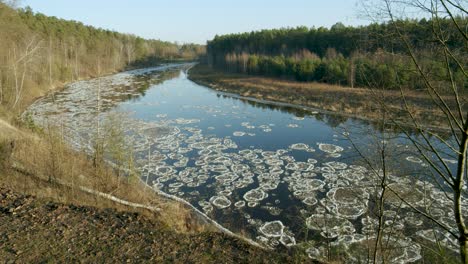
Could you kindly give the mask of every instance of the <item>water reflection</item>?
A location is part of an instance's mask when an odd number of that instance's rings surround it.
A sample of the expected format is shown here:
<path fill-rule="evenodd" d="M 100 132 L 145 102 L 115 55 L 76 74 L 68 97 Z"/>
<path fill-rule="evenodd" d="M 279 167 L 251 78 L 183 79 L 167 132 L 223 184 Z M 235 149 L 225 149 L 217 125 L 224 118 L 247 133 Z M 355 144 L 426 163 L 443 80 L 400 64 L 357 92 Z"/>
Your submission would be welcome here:
<path fill-rule="evenodd" d="M 232 230 L 246 233 L 261 243 L 273 247 L 281 244 L 288 247 L 301 243 L 307 247 L 311 258 L 323 259 L 330 245 L 352 248 L 358 253 L 374 239 L 376 224 L 375 212 L 379 178 L 360 159 L 349 139 L 361 147 L 366 155 L 373 156 L 375 135 L 390 129 L 368 121 L 285 106 L 278 106 L 232 97 L 195 84 L 186 78 L 185 69 L 191 65 L 169 65 L 163 67 L 123 73 L 103 78 L 71 84 L 64 92 L 56 94 L 54 102 L 50 96 L 40 100 L 27 110 L 38 124 L 63 126 L 68 141 L 78 149 L 93 151 L 93 133 L 96 120 L 103 120 L 116 113 L 134 150 L 136 167 L 143 180 L 154 188 L 183 198 Z M 388 183 L 414 205 L 424 207 L 423 201 L 430 203 L 432 211 L 439 213 L 440 221 L 454 227 L 452 211 L 447 209 L 450 202 L 439 187 L 423 176 L 418 178 L 412 177 L 428 165 L 412 156 L 413 150 L 397 132 L 392 137 L 392 144 L 399 154 L 391 165 L 395 170 L 388 178 Z M 397 250 L 391 260 L 406 262 L 421 259 L 421 241 L 431 241 L 430 231 L 433 227 L 426 221 L 415 217 L 411 209 L 389 194 L 385 209 L 388 223 L 395 228 L 388 239 L 405 249 Z M 445 236 L 447 246 L 456 252 L 456 241 Z M 96 100 L 96 89 L 100 85 L 101 103 Z M 357 262 L 362 260 L 357 255 L 349 258 Z M 103 106 L 100 113 L 95 113 L 98 104 Z"/>

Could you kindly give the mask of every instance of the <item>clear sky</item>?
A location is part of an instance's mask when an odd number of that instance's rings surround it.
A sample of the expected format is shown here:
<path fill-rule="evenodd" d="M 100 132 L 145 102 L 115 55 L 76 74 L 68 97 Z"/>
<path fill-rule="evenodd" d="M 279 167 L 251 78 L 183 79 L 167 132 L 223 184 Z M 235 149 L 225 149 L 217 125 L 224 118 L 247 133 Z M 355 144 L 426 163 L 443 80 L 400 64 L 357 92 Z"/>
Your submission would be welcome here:
<path fill-rule="evenodd" d="M 131 33 L 146 38 L 151 38 L 169 41 L 188 42 L 203 44 L 217 34 L 236 33 L 269 28 L 292 27 L 303 25 L 310 27 L 330 26 L 337 22 L 341 22 L 347 25 L 356 25 L 366 23 L 358 18 L 356 0 L 80 0 L 76 1 L 62 0 L 22 0 L 20 6 L 29 6 L 35 11 L 51 16 L 80 21 L 86 24 L 126 33 Z"/>

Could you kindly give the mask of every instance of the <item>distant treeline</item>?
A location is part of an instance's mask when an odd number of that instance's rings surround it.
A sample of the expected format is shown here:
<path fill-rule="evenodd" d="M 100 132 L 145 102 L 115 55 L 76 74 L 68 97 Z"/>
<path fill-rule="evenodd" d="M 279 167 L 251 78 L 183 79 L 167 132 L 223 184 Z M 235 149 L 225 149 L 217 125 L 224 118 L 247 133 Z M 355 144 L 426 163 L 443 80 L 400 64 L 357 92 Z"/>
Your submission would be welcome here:
<path fill-rule="evenodd" d="M 75 21 L 69 21 L 32 12 L 31 8 L 19 9 L 14 9 L 0 1 L 0 106 L 0 110 L 17 108 L 55 85 L 85 77 L 95 76 L 124 69 L 130 67 L 144 66 L 168 60 L 192 60 L 204 53 L 204 46 L 198 45 L 183 45 L 157 40 L 149 40 L 129 34 L 123 34 L 112 31 L 87 26 Z"/>
<path fill-rule="evenodd" d="M 396 25 L 384 24 L 372 24 L 367 26 L 353 27 L 346 27 L 340 22 L 329 28 L 311 28 L 303 27 L 282 29 L 264 30 L 255 32 L 217 36 L 207 44 L 207 63 L 215 68 L 233 72 L 268 76 L 305 81 L 316 81 L 349 86 L 372 87 L 395 89 L 402 86 L 412 89 L 417 89 L 423 87 L 421 78 L 414 74 L 416 68 L 407 53 L 407 46 L 396 33 L 396 26 L 404 34 L 408 44 L 414 50 L 425 70 L 436 75 L 447 75 L 445 65 L 439 65 L 433 60 L 434 56 L 441 56 L 441 51 L 435 49 L 433 31 L 435 21 L 424 19 L 397 21 Z M 454 52 L 466 52 L 465 41 L 457 34 L 457 30 L 450 20 L 438 20 L 440 27 L 444 29 L 447 46 Z M 462 73 L 454 71 L 454 76 L 463 82 Z M 459 25 L 467 25 L 467 20 L 460 18 Z"/>

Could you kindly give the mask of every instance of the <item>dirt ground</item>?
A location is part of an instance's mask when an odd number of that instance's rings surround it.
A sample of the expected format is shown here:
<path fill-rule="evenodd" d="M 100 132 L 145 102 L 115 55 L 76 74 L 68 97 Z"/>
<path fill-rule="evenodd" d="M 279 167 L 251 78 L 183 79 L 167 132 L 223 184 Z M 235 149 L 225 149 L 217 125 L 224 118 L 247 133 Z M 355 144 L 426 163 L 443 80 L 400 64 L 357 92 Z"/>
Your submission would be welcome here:
<path fill-rule="evenodd" d="M 176 233 L 160 222 L 137 213 L 127 212 L 118 212 L 113 209 L 99 209 L 91 207 L 56 203 L 37 197 L 19 194 L 4 188 L 0 188 L 0 262 L 13 263 L 77 262 L 108 263 L 122 262 L 133 263 L 149 262 L 202 263 L 290 263 L 308 261 L 286 250 L 267 251 L 251 246 L 246 243 L 217 232 L 203 232 L 191 234 Z"/>

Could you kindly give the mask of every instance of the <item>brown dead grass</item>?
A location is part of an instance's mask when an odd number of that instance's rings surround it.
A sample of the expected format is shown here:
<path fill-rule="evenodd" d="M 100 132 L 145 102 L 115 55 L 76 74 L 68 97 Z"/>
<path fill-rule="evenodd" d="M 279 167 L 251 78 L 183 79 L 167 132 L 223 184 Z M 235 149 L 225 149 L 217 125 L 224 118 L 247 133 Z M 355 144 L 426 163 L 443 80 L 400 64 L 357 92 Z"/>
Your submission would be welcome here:
<path fill-rule="evenodd" d="M 262 77 L 228 73 L 214 70 L 205 65 L 198 64 L 190 70 L 189 78 L 198 83 L 220 91 L 238 94 L 242 96 L 305 106 L 350 116 L 373 120 L 380 120 L 385 112 L 388 117 L 399 122 L 410 123 L 410 117 L 407 112 L 400 91 L 395 91 L 361 88 L 353 88 L 314 82 L 301 82 Z M 411 112 L 419 121 L 430 122 L 431 127 L 441 127 L 446 126 L 446 116 L 438 107 L 434 107 L 434 103 L 428 93 L 414 91 L 404 91 Z M 450 96 L 443 97 L 451 104 L 455 103 Z M 387 108 L 384 110 L 383 105 Z"/>
<path fill-rule="evenodd" d="M 179 203 L 162 198 L 146 187 L 137 178 L 119 177 L 111 167 L 103 163 L 94 166 L 93 162 L 87 155 L 71 150 L 59 135 L 52 132 L 44 133 L 39 136 L 25 129 L 20 129 L 0 124 L 1 129 L 13 129 L 19 132 L 8 138 L 4 135 L 1 141 L 2 163 L 0 170 L 0 185 L 18 192 L 32 195 L 43 198 L 48 198 L 60 203 L 90 206 L 101 208 L 112 208 L 123 211 L 135 211 L 160 220 L 176 231 L 185 232 L 197 232 L 206 228 L 189 208 Z M 80 186 L 106 193 L 127 201 L 157 207 L 161 209 L 160 213 L 155 213 L 148 210 L 132 208 L 82 191 Z M 71 187 L 58 184 L 57 182 L 67 182 Z M 18 166 L 26 169 L 18 169 Z"/>

